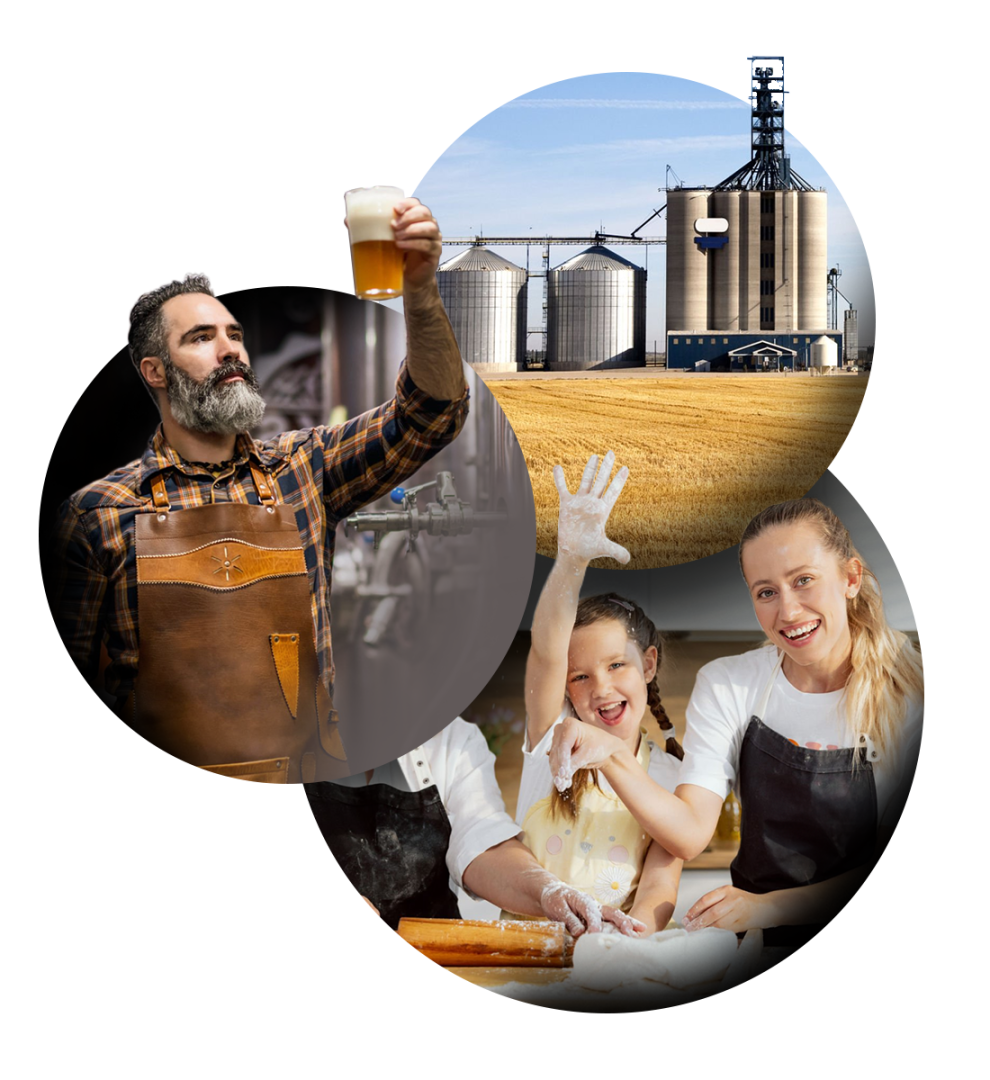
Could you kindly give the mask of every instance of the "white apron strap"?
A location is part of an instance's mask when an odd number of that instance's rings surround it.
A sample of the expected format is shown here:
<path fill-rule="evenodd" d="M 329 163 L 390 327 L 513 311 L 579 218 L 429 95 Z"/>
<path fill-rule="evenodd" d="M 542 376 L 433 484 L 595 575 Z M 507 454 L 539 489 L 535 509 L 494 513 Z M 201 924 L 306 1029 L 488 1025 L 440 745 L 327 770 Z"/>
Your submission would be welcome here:
<path fill-rule="evenodd" d="M 754 715 L 762 721 L 765 717 L 768 704 L 772 689 L 782 665 L 783 657 L 783 653 L 781 652 L 766 683 L 761 696 L 757 704 Z"/>

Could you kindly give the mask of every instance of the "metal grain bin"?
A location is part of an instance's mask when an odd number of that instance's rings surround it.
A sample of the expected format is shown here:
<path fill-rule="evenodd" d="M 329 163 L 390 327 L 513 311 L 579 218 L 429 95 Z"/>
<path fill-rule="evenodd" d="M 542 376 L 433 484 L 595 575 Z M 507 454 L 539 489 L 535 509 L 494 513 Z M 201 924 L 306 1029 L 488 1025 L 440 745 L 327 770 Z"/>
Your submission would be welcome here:
<path fill-rule="evenodd" d="M 478 372 L 487 373 L 523 370 L 525 365 L 527 304 L 527 275 L 525 270 L 483 247 L 477 246 L 466 249 L 438 267 L 437 283 L 463 358 Z"/>
<path fill-rule="evenodd" d="M 547 366 L 549 370 L 584 370 L 617 367 L 645 366 L 646 312 L 646 271 L 597 244 L 564 263 L 549 273 L 547 291 L 548 313 Z"/>

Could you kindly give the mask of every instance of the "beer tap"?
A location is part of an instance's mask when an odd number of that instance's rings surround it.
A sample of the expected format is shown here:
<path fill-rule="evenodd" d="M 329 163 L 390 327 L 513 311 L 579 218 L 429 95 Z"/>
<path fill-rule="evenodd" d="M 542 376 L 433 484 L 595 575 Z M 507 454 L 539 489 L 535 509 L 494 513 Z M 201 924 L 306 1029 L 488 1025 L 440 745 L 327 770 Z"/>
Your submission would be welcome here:
<path fill-rule="evenodd" d="M 346 519 L 345 528 L 374 533 L 374 550 L 378 551 L 383 535 L 388 532 L 408 531 L 406 553 L 415 551 L 417 538 L 421 532 L 434 536 L 457 536 L 469 534 L 476 527 L 494 525 L 508 521 L 508 515 L 500 512 L 477 511 L 457 496 L 452 472 L 438 472 L 435 480 L 408 489 L 400 487 L 393 490 L 389 496 L 393 503 L 401 504 L 402 511 L 376 511 L 355 513 Z M 436 489 L 436 501 L 428 502 L 424 510 L 419 509 L 416 498 L 418 493 L 429 489 Z"/>

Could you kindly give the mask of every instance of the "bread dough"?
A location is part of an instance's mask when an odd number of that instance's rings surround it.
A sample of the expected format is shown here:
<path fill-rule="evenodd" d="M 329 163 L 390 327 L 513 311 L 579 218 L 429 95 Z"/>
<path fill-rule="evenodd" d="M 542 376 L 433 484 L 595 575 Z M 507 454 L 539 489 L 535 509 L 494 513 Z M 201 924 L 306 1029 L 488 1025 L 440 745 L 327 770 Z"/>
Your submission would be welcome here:
<path fill-rule="evenodd" d="M 761 930 L 749 930 L 737 947 L 735 933 L 711 928 L 687 933 L 682 930 L 665 931 L 648 938 L 632 939 L 610 931 L 608 923 L 601 934 L 583 934 L 575 944 L 574 968 L 555 971 L 552 982 L 540 983 L 515 981 L 489 987 L 493 992 L 534 1005 L 580 1012 L 629 1012 L 670 1007 L 710 996 L 760 973 L 780 958 L 763 955 Z"/>
<path fill-rule="evenodd" d="M 720 979 L 736 957 L 737 941 L 735 932 L 714 928 L 689 932 L 682 929 L 665 930 L 646 938 L 633 938 L 618 934 L 583 934 L 575 943 L 571 981 L 589 989 L 608 991 L 620 986 L 645 980 L 682 988 Z"/>

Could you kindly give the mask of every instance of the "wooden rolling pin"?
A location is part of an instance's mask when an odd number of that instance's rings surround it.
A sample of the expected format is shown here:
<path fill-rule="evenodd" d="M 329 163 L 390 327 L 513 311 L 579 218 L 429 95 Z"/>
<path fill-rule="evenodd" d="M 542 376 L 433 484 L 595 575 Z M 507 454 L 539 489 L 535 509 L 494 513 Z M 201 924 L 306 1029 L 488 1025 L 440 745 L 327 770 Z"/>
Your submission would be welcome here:
<path fill-rule="evenodd" d="M 537 966 L 558 967 L 571 966 L 574 941 L 561 924 L 547 921 L 493 921 L 417 918 L 402 918 L 398 927 L 398 935 L 438 964 L 446 966 Z"/>

